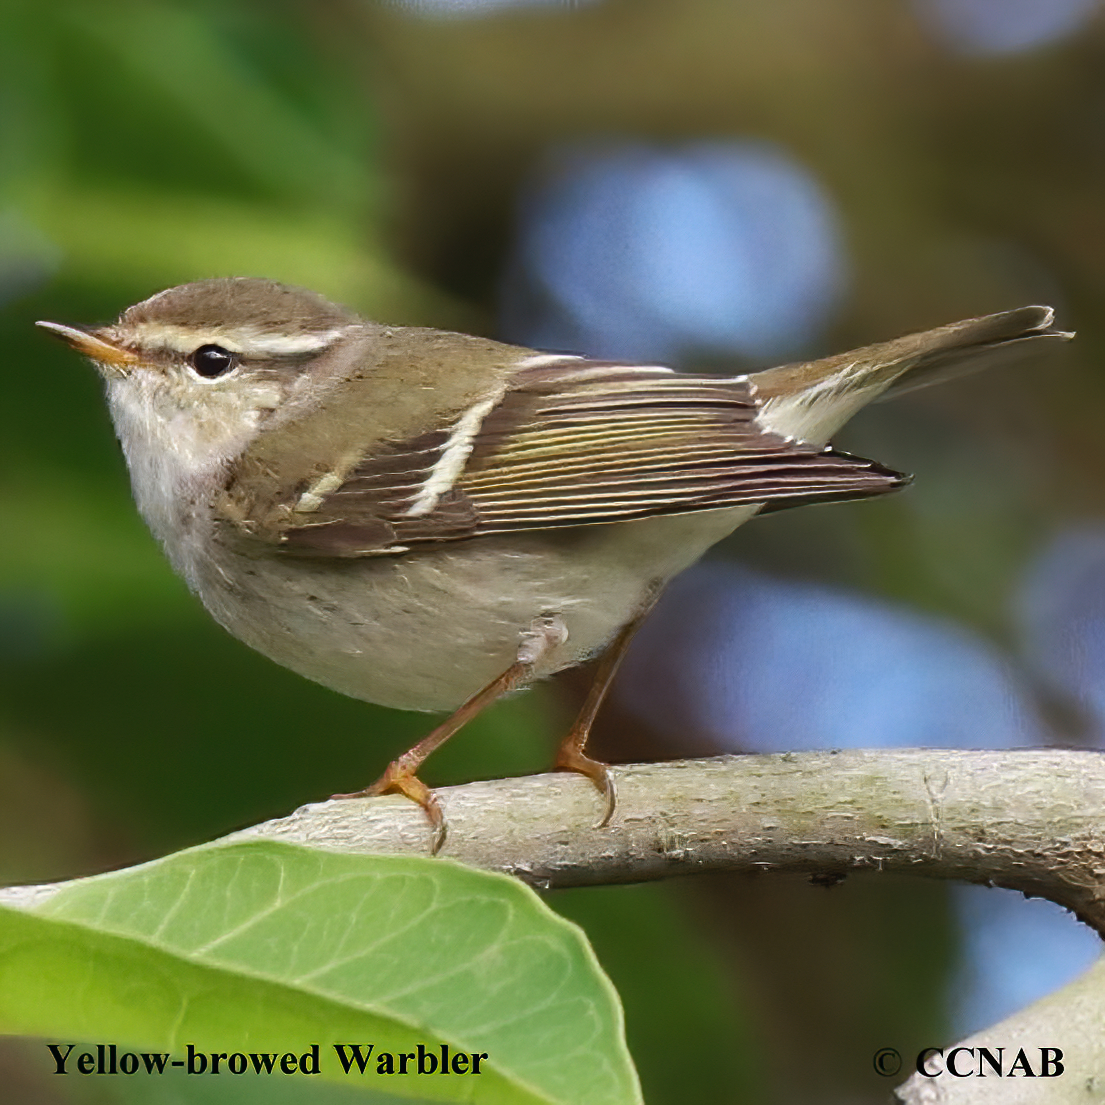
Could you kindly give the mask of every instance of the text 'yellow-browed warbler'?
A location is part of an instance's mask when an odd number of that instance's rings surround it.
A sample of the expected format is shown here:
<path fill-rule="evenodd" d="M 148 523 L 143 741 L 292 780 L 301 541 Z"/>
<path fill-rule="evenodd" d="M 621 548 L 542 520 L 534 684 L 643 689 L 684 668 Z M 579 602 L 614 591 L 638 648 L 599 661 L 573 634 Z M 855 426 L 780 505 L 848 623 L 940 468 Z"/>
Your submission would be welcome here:
<path fill-rule="evenodd" d="M 310 292 L 263 279 L 209 279 L 163 291 L 96 330 L 39 323 L 91 358 L 102 375 L 139 509 L 175 567 L 218 622 L 267 657 L 344 694 L 403 709 L 455 711 L 363 793 L 402 792 L 422 804 L 434 826 L 434 850 L 445 838 L 437 797 L 415 775 L 424 758 L 486 705 L 515 687 L 601 654 L 596 678 L 580 715 L 560 748 L 556 766 L 588 774 L 606 797 L 606 821 L 615 806 L 610 772 L 583 752 L 589 729 L 629 639 L 666 582 L 760 510 L 879 495 L 904 485 L 906 476 L 827 447 L 829 438 L 854 412 L 894 385 L 913 384 L 1071 336 L 1053 329 L 1051 309 L 1033 306 L 963 322 L 821 360 L 734 377 L 682 374 L 663 368 L 540 353 L 467 335 L 368 322 Z"/>

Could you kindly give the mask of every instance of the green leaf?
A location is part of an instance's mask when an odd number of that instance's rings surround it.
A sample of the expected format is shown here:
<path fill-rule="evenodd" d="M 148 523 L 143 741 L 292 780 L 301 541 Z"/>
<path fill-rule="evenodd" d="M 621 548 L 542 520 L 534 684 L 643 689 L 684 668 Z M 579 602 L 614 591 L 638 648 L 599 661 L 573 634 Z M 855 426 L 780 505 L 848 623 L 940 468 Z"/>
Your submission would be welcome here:
<path fill-rule="evenodd" d="M 552 912 L 521 882 L 438 859 L 330 854 L 287 844 L 259 843 L 202 846 L 141 867 L 68 884 L 36 908 L 0 910 L 0 1031 L 46 1036 L 49 1041 L 94 1040 L 167 1051 L 185 1060 L 189 1043 L 202 1052 L 306 1052 L 320 1044 L 320 1078 L 433 1101 L 618 1105 L 640 1101 L 638 1082 L 624 1042 L 621 1008 L 581 931 Z M 374 1064 L 380 1053 L 416 1053 L 420 1043 L 432 1054 L 487 1053 L 479 1075 L 377 1074 Z M 344 1071 L 333 1044 L 375 1044 L 366 1074 Z"/>

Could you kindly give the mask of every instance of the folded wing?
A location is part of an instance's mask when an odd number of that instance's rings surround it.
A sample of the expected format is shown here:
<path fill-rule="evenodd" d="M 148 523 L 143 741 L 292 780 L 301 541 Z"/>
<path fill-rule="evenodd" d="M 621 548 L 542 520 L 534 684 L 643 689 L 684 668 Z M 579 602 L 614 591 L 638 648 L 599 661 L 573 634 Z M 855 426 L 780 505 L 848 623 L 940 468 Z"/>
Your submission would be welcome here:
<path fill-rule="evenodd" d="M 401 553 L 416 546 L 506 532 L 603 523 L 757 503 L 772 508 L 877 495 L 899 488 L 908 478 L 865 459 L 788 440 L 758 424 L 755 388 L 747 379 L 684 375 L 667 369 L 565 358 L 519 370 L 502 397 L 465 412 L 452 424 L 410 441 L 375 447 L 338 478 L 325 477 L 284 506 L 275 538 L 300 555 L 357 556 Z"/>

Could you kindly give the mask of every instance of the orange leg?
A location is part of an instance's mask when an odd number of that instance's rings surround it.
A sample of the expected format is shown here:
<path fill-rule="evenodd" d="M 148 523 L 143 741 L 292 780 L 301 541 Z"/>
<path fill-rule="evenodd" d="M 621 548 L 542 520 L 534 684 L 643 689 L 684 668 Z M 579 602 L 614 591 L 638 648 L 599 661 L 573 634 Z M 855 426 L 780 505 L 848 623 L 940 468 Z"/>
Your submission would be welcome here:
<path fill-rule="evenodd" d="M 632 639 L 654 606 L 662 590 L 662 585 L 656 585 L 646 604 L 633 619 L 622 628 L 603 654 L 584 703 L 571 729 L 559 746 L 555 763 L 556 770 L 574 771 L 589 777 L 605 801 L 603 817 L 594 827 L 601 828 L 608 824 L 615 810 L 617 797 L 614 780 L 608 764 L 588 756 L 583 752 L 593 724 Z"/>
<path fill-rule="evenodd" d="M 423 808 L 431 824 L 432 833 L 431 854 L 436 854 L 446 841 L 447 827 L 440 804 L 434 791 L 419 779 L 416 773 L 426 758 L 493 702 L 529 679 L 541 658 L 552 648 L 566 641 L 566 630 L 558 618 L 543 618 L 536 622 L 530 632 L 524 636 L 516 661 L 499 676 L 469 699 L 422 740 L 391 763 L 375 783 L 358 792 L 332 795 L 333 799 L 357 798 L 392 793 L 404 794 Z"/>

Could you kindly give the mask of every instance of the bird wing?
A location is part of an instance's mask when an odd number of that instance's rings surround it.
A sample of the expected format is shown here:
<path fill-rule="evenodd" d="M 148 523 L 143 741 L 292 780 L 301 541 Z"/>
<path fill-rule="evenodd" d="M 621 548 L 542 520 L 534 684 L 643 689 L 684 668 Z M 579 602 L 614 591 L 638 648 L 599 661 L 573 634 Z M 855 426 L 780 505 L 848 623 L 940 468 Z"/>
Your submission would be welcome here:
<path fill-rule="evenodd" d="M 271 513 L 266 521 L 237 517 L 238 526 L 305 556 L 355 556 L 402 553 L 413 547 L 504 532 L 602 523 L 758 503 L 774 507 L 864 497 L 895 490 L 908 479 L 875 463 L 784 438 L 758 424 L 756 388 L 747 378 L 684 375 L 667 369 L 570 358 L 543 358 L 514 374 L 502 396 L 475 405 L 451 423 L 409 441 L 377 446 L 341 470 L 323 475 Z"/>

